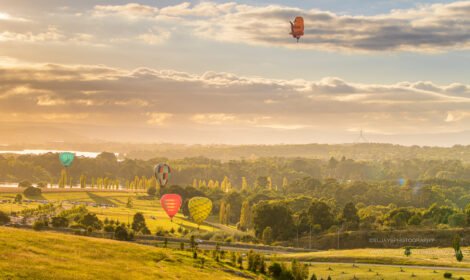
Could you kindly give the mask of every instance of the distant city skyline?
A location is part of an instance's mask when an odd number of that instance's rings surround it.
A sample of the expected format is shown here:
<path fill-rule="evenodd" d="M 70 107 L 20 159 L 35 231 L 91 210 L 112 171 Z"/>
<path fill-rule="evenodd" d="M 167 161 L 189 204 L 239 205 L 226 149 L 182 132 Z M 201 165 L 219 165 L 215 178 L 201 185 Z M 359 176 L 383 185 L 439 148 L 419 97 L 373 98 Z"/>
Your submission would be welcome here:
<path fill-rule="evenodd" d="M 370 142 L 445 146 L 470 143 L 470 85 L 470 1 L 361 1 L 357 0 L 309 1 L 133 1 L 69 1 L 49 0 L 33 2 L 22 0 L 0 0 L 0 135 L 0 143 L 20 141 L 28 130 L 38 137 L 29 141 L 76 139 L 102 139 L 111 141 L 244 144 L 309 143 L 352 143 L 362 128 Z M 289 21 L 298 15 L 305 17 L 306 33 L 299 43 L 289 36 Z"/>

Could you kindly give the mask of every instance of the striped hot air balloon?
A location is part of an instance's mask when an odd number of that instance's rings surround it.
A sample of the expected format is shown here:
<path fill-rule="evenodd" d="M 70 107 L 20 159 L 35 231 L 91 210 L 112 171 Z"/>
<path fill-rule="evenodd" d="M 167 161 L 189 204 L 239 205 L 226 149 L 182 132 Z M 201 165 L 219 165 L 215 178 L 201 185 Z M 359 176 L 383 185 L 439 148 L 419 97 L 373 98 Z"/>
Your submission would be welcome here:
<path fill-rule="evenodd" d="M 69 167 L 72 163 L 74 159 L 75 155 L 74 153 L 68 152 L 63 152 L 59 154 L 59 159 L 61 163 L 64 167 Z"/>
<path fill-rule="evenodd" d="M 182 204 L 182 199 L 180 195 L 176 194 L 166 194 L 162 196 L 160 200 L 161 204 L 162 207 L 170 218 L 172 221 L 172 219 L 178 212 Z"/>
<path fill-rule="evenodd" d="M 160 187 L 165 187 L 168 182 L 169 179 L 171 174 L 171 169 L 169 165 L 165 163 L 159 163 L 155 168 L 155 176 L 159 183 Z"/>
<path fill-rule="evenodd" d="M 188 205 L 189 211 L 192 218 L 196 223 L 200 225 L 210 214 L 212 210 L 212 202 L 209 198 L 203 197 L 194 197 L 189 200 Z"/>

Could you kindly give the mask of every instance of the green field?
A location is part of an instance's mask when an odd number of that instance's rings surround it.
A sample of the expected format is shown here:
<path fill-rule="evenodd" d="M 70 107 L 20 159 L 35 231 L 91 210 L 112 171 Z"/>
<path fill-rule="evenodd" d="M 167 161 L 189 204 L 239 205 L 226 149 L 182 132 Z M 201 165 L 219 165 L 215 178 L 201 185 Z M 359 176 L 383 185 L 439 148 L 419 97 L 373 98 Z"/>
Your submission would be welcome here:
<path fill-rule="evenodd" d="M 350 264 L 315 264 L 310 266 L 309 273 L 315 273 L 318 279 L 325 279 L 329 276 L 334 280 L 341 279 L 348 280 L 356 278 L 357 279 L 393 280 L 406 279 L 433 280 L 431 279 L 445 279 L 443 276 L 445 272 L 451 272 L 453 277 L 452 279 L 459 279 L 459 277 L 463 277 L 465 279 L 470 279 L 470 272 L 464 271 L 458 271 L 434 269 L 427 269 L 403 267 L 371 266 L 373 265 L 359 265 L 353 266 Z"/>
<path fill-rule="evenodd" d="M 466 247 L 462 249 L 464 256 L 463 262 L 458 262 L 455 258 L 453 248 L 437 248 L 411 249 L 412 255 L 406 258 L 403 249 L 362 249 L 340 250 L 334 250 L 305 253 L 284 254 L 276 257 L 281 260 L 287 260 L 296 259 L 300 261 L 319 262 L 335 262 L 358 263 L 384 264 L 403 265 L 441 266 L 448 267 L 455 267 L 470 268 L 470 248 Z"/>
<path fill-rule="evenodd" d="M 158 248 L 131 243 L 46 232 L 38 232 L 0 227 L 0 279 L 147 279 L 240 279 L 237 275 L 240 271 L 222 262 L 216 262 L 207 257 L 203 268 L 201 268 L 200 261 L 192 258 L 190 252 Z"/>
<path fill-rule="evenodd" d="M 116 206 L 107 208 L 87 206 L 88 210 L 96 214 L 102 221 L 106 218 L 116 220 L 127 223 L 128 221 L 132 223 L 132 218 L 135 213 L 142 212 L 145 216 L 148 227 L 154 234 L 157 228 L 161 228 L 165 230 L 171 230 L 172 228 L 176 231 L 180 225 L 181 226 L 191 231 L 197 229 L 198 225 L 187 219 L 181 214 L 175 216 L 172 223 L 161 207 L 159 200 L 155 198 L 150 199 L 145 193 L 106 191 L 63 191 L 43 192 L 42 197 L 23 198 L 26 199 L 44 199 L 57 202 L 63 201 L 88 202 L 110 204 Z M 39 203 L 25 203 L 19 204 L 5 203 L 0 205 L 0 210 L 8 213 L 11 211 L 20 211 L 29 208 L 37 207 Z M 13 200 L 16 194 L 14 193 L 0 193 L 0 200 L 6 199 Z M 219 229 L 204 223 L 200 228 L 201 231 L 218 231 Z M 128 209 L 126 206 L 129 197 L 132 197 L 133 207 Z M 65 202 L 63 206 L 68 206 Z"/>

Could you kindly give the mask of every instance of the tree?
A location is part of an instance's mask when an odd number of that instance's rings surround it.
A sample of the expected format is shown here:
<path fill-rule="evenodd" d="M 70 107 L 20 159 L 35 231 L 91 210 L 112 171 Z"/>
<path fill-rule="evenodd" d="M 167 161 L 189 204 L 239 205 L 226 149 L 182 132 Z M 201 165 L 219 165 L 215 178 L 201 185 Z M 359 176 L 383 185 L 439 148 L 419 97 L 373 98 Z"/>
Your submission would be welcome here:
<path fill-rule="evenodd" d="M 22 203 L 23 196 L 21 194 L 17 194 L 15 197 L 14 202 L 20 204 Z"/>
<path fill-rule="evenodd" d="M 292 274 L 295 280 L 303 280 L 308 278 L 308 268 L 307 266 L 300 263 L 296 260 L 294 259 L 291 264 L 291 266 Z"/>
<path fill-rule="evenodd" d="M 7 214 L 2 211 L 0 211 L 0 225 L 4 225 L 10 222 L 10 218 Z"/>
<path fill-rule="evenodd" d="M 240 221 L 239 225 L 241 230 L 246 230 L 250 228 L 251 228 L 251 208 L 248 201 L 244 201 L 242 205 L 241 213 L 240 217 Z"/>
<path fill-rule="evenodd" d="M 343 220 L 346 224 L 347 228 L 351 230 L 357 230 L 359 225 L 359 217 L 357 213 L 357 210 L 355 206 L 351 201 L 344 206 L 342 216 Z"/>
<path fill-rule="evenodd" d="M 32 187 L 32 183 L 31 182 L 27 180 L 25 180 L 21 181 L 18 185 L 18 187 L 23 188 L 25 188 Z"/>
<path fill-rule="evenodd" d="M 61 171 L 61 175 L 58 183 L 59 188 L 64 188 L 67 183 L 67 173 L 66 169 L 62 169 Z"/>
<path fill-rule="evenodd" d="M 85 187 L 86 189 L 86 176 L 82 174 L 80 177 L 80 188 L 84 189 Z"/>
<path fill-rule="evenodd" d="M 131 196 L 128 196 L 127 202 L 126 205 L 127 208 L 132 208 L 133 206 L 133 200 Z"/>
<path fill-rule="evenodd" d="M 147 190 L 147 194 L 150 196 L 155 196 L 157 192 L 157 190 L 156 186 L 150 186 Z"/>
<path fill-rule="evenodd" d="M 466 215 L 462 213 L 454 213 L 448 217 L 448 222 L 451 227 L 465 227 L 467 224 Z"/>
<path fill-rule="evenodd" d="M 411 248 L 410 247 L 406 247 L 404 253 L 405 256 L 409 257 L 411 254 Z"/>
<path fill-rule="evenodd" d="M 231 205 L 229 202 L 227 205 L 226 203 L 225 210 L 225 216 L 224 220 L 226 225 L 230 224 L 231 207 Z"/>
<path fill-rule="evenodd" d="M 282 189 L 285 195 L 286 193 L 287 195 L 288 185 L 289 187 L 288 180 L 285 176 L 283 179 L 282 185 Z"/>
<path fill-rule="evenodd" d="M 226 212 L 225 202 L 223 199 L 220 204 L 219 211 L 219 223 L 222 224 L 226 224 L 226 217 L 225 210 Z"/>
<path fill-rule="evenodd" d="M 334 223 L 334 217 L 332 213 L 329 211 L 331 211 L 329 206 L 325 203 L 321 201 L 317 201 L 312 203 L 308 210 L 309 220 L 310 218 L 310 224 L 313 225 L 317 224 L 320 225 L 322 230 L 326 230 L 330 228 Z"/>
<path fill-rule="evenodd" d="M 463 254 L 460 248 L 458 251 L 456 251 L 455 257 L 456 255 L 456 260 L 460 262 L 463 260 Z"/>
<path fill-rule="evenodd" d="M 266 176 L 258 176 L 255 183 L 255 188 L 258 189 L 267 189 L 269 184 L 268 177 Z"/>
<path fill-rule="evenodd" d="M 31 187 L 27 187 L 23 192 L 24 195 L 28 197 L 40 196 L 42 192 L 40 188 L 38 188 L 30 186 Z"/>
<path fill-rule="evenodd" d="M 80 218 L 79 223 L 80 224 L 88 228 L 89 227 L 93 228 L 91 229 L 96 229 L 98 230 L 102 228 L 102 222 L 97 218 L 96 214 L 92 213 L 88 213 L 86 214 Z"/>
<path fill-rule="evenodd" d="M 263 231 L 262 235 L 262 239 L 265 244 L 270 245 L 272 241 L 272 231 L 271 227 L 267 226 Z"/>
<path fill-rule="evenodd" d="M 133 216 L 132 229 L 136 232 L 140 232 L 143 234 L 150 234 L 150 232 L 147 227 L 144 215 L 140 212 L 138 212 Z"/>
<path fill-rule="evenodd" d="M 249 188 L 246 177 L 242 177 L 242 181 L 241 188 L 242 191 L 249 191 Z"/>
<path fill-rule="evenodd" d="M 263 230 L 267 227 L 271 227 L 272 231 L 272 240 L 286 240 L 293 236 L 295 232 L 294 224 L 291 212 L 289 208 L 285 204 L 277 202 L 273 203 L 273 202 L 262 201 L 255 205 L 253 212 L 253 224 L 255 231 L 257 237 L 261 238 Z"/>
<path fill-rule="evenodd" d="M 127 227 L 123 224 L 121 224 L 116 227 L 114 231 L 114 238 L 118 240 L 127 241 L 129 241 L 133 239 L 134 237 L 133 233 L 129 231 L 128 231 Z"/>
<path fill-rule="evenodd" d="M 277 279 L 281 276 L 282 270 L 282 268 L 280 264 L 276 262 L 274 262 L 268 267 L 268 271 L 271 276 L 275 279 Z"/>
<path fill-rule="evenodd" d="M 55 216 L 57 217 L 52 217 L 51 223 L 53 227 L 68 227 L 69 223 L 68 219 L 64 217 L 60 216 Z"/>

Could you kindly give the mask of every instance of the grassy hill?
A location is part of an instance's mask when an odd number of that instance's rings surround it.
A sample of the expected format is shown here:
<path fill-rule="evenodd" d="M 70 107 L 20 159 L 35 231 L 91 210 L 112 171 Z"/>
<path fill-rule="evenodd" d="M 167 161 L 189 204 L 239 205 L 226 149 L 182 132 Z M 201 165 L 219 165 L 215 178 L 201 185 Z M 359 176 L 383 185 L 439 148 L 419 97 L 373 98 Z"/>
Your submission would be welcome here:
<path fill-rule="evenodd" d="M 453 248 L 436 248 L 411 249 L 412 253 L 409 257 L 404 255 L 404 249 L 375 249 L 369 248 L 363 249 L 337 250 L 321 251 L 317 252 L 284 254 L 276 257 L 279 260 L 288 260 L 297 259 L 298 261 L 315 262 L 363 263 L 376 264 L 405 265 L 436 266 L 470 268 L 470 247 L 462 247 L 464 258 L 462 262 L 458 262 L 455 258 Z"/>
<path fill-rule="evenodd" d="M 0 227 L 0 279 L 118 279 L 244 279 L 239 276 L 240 271 L 228 265 L 216 262 L 206 257 L 204 268 L 200 268 L 200 261 L 193 259 L 190 252 L 158 248 L 130 243 L 45 232 L 38 232 Z"/>

